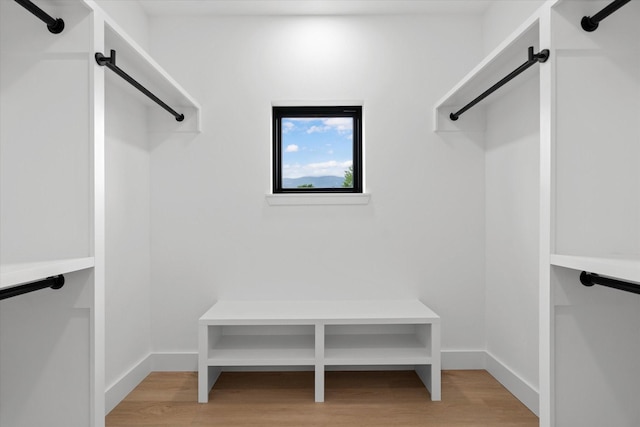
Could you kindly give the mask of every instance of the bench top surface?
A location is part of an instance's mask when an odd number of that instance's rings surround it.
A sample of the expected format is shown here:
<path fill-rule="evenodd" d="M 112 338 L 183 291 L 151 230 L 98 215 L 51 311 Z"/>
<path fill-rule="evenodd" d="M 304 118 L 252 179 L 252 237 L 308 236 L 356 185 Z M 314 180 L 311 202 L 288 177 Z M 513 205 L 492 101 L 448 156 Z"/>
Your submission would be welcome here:
<path fill-rule="evenodd" d="M 290 324 L 302 323 L 309 324 L 318 322 L 335 323 L 343 322 L 348 323 L 358 323 L 362 322 L 371 323 L 439 323 L 439 316 L 416 298 L 406 300 L 365 300 L 343 301 L 241 301 L 221 300 L 215 303 L 200 319 L 200 324 L 236 324 L 254 322 L 280 322 Z"/>

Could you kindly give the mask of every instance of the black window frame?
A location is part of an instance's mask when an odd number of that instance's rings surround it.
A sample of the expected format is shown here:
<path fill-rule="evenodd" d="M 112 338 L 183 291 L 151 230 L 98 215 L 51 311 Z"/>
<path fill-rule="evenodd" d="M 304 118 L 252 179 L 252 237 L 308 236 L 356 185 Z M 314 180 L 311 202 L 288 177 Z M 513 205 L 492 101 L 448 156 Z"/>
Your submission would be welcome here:
<path fill-rule="evenodd" d="M 362 130 L 362 105 L 356 106 L 272 106 L 273 150 L 272 190 L 274 194 L 294 194 L 299 193 L 303 194 L 324 193 L 363 193 L 363 186 L 362 149 L 363 145 Z M 353 128 L 353 188 L 282 188 L 282 118 L 305 118 L 315 117 L 321 118 L 332 117 L 350 117 L 354 119 Z"/>

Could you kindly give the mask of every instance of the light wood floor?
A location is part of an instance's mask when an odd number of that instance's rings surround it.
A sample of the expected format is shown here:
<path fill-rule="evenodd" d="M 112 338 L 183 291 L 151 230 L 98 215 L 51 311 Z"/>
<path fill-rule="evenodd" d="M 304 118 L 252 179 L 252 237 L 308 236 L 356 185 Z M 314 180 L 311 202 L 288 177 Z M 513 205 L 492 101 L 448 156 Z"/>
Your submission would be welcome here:
<path fill-rule="evenodd" d="M 155 426 L 189 427 L 238 426 L 349 426 L 390 426 L 461 427 L 538 426 L 538 418 L 485 371 L 445 371 L 442 375 L 442 402 L 432 402 L 426 390 L 414 371 L 391 371 L 387 372 L 327 372 L 325 380 L 325 403 L 314 403 L 314 372 L 254 373 L 223 373 L 210 394 L 210 401 L 206 404 L 197 404 L 197 373 L 174 373 L 160 372 L 151 374 L 122 402 L 106 418 L 106 427 Z"/>

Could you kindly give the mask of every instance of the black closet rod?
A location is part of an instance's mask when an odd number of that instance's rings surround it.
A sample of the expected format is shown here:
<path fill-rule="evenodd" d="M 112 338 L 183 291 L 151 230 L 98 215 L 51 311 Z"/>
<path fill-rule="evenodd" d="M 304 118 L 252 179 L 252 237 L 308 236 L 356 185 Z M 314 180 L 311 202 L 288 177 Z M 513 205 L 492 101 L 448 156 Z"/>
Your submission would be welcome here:
<path fill-rule="evenodd" d="M 640 285 L 614 279 L 603 277 L 593 273 L 588 273 L 584 271 L 580 275 L 580 282 L 585 286 L 589 287 L 595 285 L 600 285 L 637 294 L 640 294 Z"/>
<path fill-rule="evenodd" d="M 533 53 L 533 46 L 528 48 L 528 60 L 512 72 L 481 94 L 458 111 L 450 114 L 450 119 L 454 121 L 458 120 L 459 116 L 474 106 L 482 100 L 505 84 L 537 62 L 546 62 L 549 56 L 549 50 L 545 49 L 536 54 Z"/>
<path fill-rule="evenodd" d="M 55 289 L 59 289 L 63 287 L 65 280 L 63 275 L 57 275 L 59 276 L 54 276 L 35 282 L 33 282 L 18 286 L 6 289 L 0 291 L 0 300 L 6 299 L 27 293 L 47 288 Z"/>
<path fill-rule="evenodd" d="M 178 113 L 130 76 L 116 65 L 116 51 L 112 49 L 110 52 L 111 56 L 106 58 L 102 53 L 98 52 L 95 55 L 96 62 L 102 66 L 106 66 L 132 85 L 163 108 L 170 113 L 180 122 L 184 120 L 184 115 Z"/>
<path fill-rule="evenodd" d="M 49 15 L 37 6 L 28 0 L 14 0 L 19 4 L 41 20 L 47 24 L 47 27 L 51 33 L 57 34 L 62 32 L 64 28 L 64 21 L 60 18 L 54 18 Z"/>
<path fill-rule="evenodd" d="M 631 0 L 615 0 L 600 11 L 591 17 L 584 16 L 581 21 L 581 25 L 584 30 L 588 32 L 592 32 L 597 29 L 600 22 L 616 11 Z"/>

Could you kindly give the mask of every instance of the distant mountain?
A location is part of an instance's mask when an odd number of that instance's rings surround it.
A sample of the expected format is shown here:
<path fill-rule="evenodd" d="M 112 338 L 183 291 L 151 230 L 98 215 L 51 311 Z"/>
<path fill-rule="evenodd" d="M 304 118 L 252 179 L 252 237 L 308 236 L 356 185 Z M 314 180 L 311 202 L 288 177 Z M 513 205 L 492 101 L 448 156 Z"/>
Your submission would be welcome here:
<path fill-rule="evenodd" d="M 289 178 L 283 178 L 282 180 L 283 188 L 297 188 L 303 185 L 307 185 L 311 184 L 315 188 L 341 188 L 344 181 L 344 177 L 332 176 L 322 176 L 320 177 L 313 177 Z"/>

